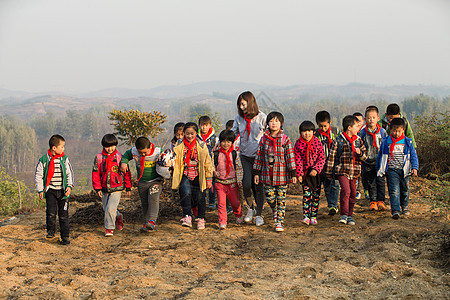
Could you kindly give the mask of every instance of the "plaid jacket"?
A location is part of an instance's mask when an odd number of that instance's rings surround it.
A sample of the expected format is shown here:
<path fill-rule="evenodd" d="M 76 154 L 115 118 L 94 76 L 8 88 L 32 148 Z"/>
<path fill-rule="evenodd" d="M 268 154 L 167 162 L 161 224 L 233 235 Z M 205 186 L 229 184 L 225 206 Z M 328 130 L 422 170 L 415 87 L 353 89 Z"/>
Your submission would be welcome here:
<path fill-rule="evenodd" d="M 360 162 L 367 158 L 367 151 L 360 137 L 357 138 L 354 143 L 355 147 L 361 149 L 361 155 L 356 155 L 355 160 L 355 164 L 353 167 L 353 154 L 351 148 L 350 142 L 346 139 L 342 133 L 341 133 L 332 144 L 330 150 L 329 156 L 326 164 L 325 173 L 328 176 L 332 176 L 336 178 L 338 176 L 345 176 L 350 180 L 355 179 L 359 177 L 361 173 L 361 166 Z M 338 152 L 341 153 L 339 158 Z"/>
<path fill-rule="evenodd" d="M 270 175 L 269 158 L 269 149 L 273 147 L 272 141 L 266 136 L 270 134 L 268 130 L 260 140 L 253 167 L 253 173 L 260 176 L 260 181 L 265 184 L 274 186 L 285 185 L 291 182 L 291 178 L 296 176 L 296 168 L 294 150 L 290 138 L 281 131 L 278 133 L 276 141 L 276 149 L 274 149 L 275 161 L 273 167 L 273 179 Z"/>

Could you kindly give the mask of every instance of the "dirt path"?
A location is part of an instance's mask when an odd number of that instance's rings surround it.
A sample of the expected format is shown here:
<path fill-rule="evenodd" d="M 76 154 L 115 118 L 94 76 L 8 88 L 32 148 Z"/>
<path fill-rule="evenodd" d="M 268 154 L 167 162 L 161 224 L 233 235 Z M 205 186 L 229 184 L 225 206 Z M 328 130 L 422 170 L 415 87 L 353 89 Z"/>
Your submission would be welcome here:
<path fill-rule="evenodd" d="M 49 241 L 44 238 L 45 213 L 41 211 L 20 219 L 14 224 L 0 227 L 0 298 L 114 299 L 119 298 L 192 299 L 196 298 L 243 299 L 279 298 L 306 299 L 450 299 L 450 270 L 447 265 L 449 253 L 442 250 L 442 242 L 449 234 L 443 230 L 445 219 L 418 198 L 422 181 L 415 180 L 413 184 L 414 193 L 411 198 L 411 217 L 394 221 L 387 212 L 369 212 L 363 200 L 363 206 L 356 206 L 355 214 L 356 226 L 338 224 L 338 216 L 328 217 L 323 200 L 319 213 L 319 224 L 315 227 L 300 225 L 301 196 L 288 196 L 286 232 L 278 233 L 273 231 L 269 208 L 265 207 L 266 224 L 261 227 L 230 224 L 224 232 L 217 229 L 217 212 L 208 212 L 207 228 L 203 231 L 181 227 L 178 222 L 180 211 L 169 204 L 164 208 L 156 231 L 149 234 L 138 234 L 139 223 L 131 221 L 140 209 L 127 211 L 127 203 L 135 204 L 132 199 L 122 201 L 128 221 L 124 230 L 109 238 L 103 237 L 102 216 L 81 223 L 81 216 L 99 212 L 99 203 L 72 203 L 72 238 L 70 246 L 60 246 L 56 240 Z"/>

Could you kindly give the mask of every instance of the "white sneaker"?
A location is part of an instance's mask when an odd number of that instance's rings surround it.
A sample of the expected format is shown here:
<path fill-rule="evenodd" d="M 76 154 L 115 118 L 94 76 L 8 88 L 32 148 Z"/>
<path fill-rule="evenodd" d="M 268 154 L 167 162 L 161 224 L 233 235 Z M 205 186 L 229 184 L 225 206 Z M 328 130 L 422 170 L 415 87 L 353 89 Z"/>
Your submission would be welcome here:
<path fill-rule="evenodd" d="M 264 224 L 264 221 L 262 216 L 256 216 L 255 218 L 255 222 L 256 226 L 260 226 Z"/>
<path fill-rule="evenodd" d="M 247 223 L 251 223 L 253 219 L 254 210 L 250 208 L 247 211 L 247 213 L 244 219 L 245 222 Z"/>

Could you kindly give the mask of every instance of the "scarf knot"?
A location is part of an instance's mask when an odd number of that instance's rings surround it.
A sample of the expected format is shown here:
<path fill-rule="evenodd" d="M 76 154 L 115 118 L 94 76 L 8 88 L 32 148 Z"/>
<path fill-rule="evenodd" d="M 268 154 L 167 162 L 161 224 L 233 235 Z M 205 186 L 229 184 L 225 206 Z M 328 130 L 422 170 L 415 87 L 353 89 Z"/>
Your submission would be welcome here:
<path fill-rule="evenodd" d="M 306 144 L 307 145 L 306 160 L 308 163 L 309 165 L 310 161 L 310 152 L 314 150 L 312 148 L 312 144 L 313 138 L 311 138 L 309 142 L 305 140 L 302 136 L 300 136 L 300 140 Z"/>
<path fill-rule="evenodd" d="M 320 127 L 318 130 L 319 134 L 328 138 L 329 148 L 330 148 L 332 143 L 331 132 L 331 128 L 330 126 L 326 132 L 321 130 Z"/>
<path fill-rule="evenodd" d="M 378 147 L 376 141 L 376 136 L 379 132 L 381 128 L 382 127 L 378 124 L 376 124 L 376 131 L 373 133 L 369 130 L 367 126 L 365 128 L 366 133 L 371 136 L 372 136 L 373 141 L 373 145 L 378 151 Z"/>
<path fill-rule="evenodd" d="M 150 143 L 150 152 L 147 154 L 142 155 L 140 158 L 140 174 L 141 172 L 139 179 L 138 177 L 138 181 L 142 178 L 145 166 L 145 158 L 148 156 L 154 155 L 153 154 L 155 150 L 155 147 L 153 143 Z"/>
<path fill-rule="evenodd" d="M 246 131 L 248 132 L 247 139 L 248 141 L 251 131 L 251 123 L 252 119 L 248 118 L 247 115 L 244 115 L 244 118 L 246 122 L 246 126 L 244 131 L 243 134 L 244 135 Z"/>
<path fill-rule="evenodd" d="M 358 137 L 357 135 L 353 135 L 352 137 L 348 136 L 344 131 L 343 134 L 347 140 L 348 140 L 351 145 L 352 152 L 353 156 L 353 167 L 355 167 L 356 153 L 356 149 L 354 143 L 354 141 L 356 141 Z"/>
<path fill-rule="evenodd" d="M 184 158 L 184 163 L 187 164 L 188 167 L 190 167 L 190 161 L 192 158 L 194 154 L 194 149 L 196 145 L 196 139 L 195 139 L 191 142 L 189 142 L 184 136 L 183 141 L 184 145 L 188 148 L 185 159 Z"/>

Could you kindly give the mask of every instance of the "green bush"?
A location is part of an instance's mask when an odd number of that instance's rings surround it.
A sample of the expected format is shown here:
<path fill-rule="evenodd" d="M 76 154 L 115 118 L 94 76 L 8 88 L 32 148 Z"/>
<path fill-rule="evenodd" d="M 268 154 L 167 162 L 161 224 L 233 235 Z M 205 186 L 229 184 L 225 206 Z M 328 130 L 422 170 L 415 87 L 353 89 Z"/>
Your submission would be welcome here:
<path fill-rule="evenodd" d="M 0 167 L 0 215 L 11 215 L 15 214 L 19 212 L 28 211 L 39 208 L 45 206 L 44 203 L 39 201 L 37 194 L 30 192 L 25 183 L 14 178 L 8 175 L 3 167 Z M 20 193 L 22 201 L 22 207 L 20 207 L 19 186 L 20 188 Z"/>

